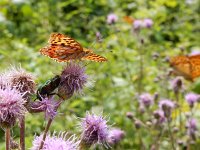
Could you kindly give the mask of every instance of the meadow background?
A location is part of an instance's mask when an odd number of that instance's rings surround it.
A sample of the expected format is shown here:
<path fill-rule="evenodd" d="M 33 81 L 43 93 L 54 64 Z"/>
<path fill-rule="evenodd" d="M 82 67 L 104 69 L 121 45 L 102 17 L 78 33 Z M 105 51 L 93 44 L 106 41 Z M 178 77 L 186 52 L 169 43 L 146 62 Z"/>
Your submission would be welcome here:
<path fill-rule="evenodd" d="M 101 63 L 92 62 L 87 65 L 87 72 L 95 82 L 92 87 L 85 88 L 84 95 L 73 96 L 70 101 L 66 101 L 59 110 L 59 114 L 55 119 L 51 127 L 50 131 L 67 131 L 71 133 L 80 133 L 77 125 L 80 120 L 76 117 L 84 117 L 86 111 L 103 112 L 104 116 L 109 116 L 109 124 L 113 126 L 118 127 L 125 131 L 126 136 L 115 149 L 141 149 L 139 136 L 141 135 L 146 147 L 150 147 L 152 140 L 152 136 L 148 130 L 144 130 L 139 134 L 133 123 L 126 116 L 126 112 L 131 112 L 139 118 L 141 117 L 138 111 L 138 101 L 136 97 L 139 93 L 148 92 L 152 95 L 158 93 L 160 97 L 168 97 L 173 100 L 174 96 L 173 92 L 170 88 L 170 80 L 175 77 L 169 77 L 167 80 L 162 78 L 167 72 L 169 65 L 166 58 L 182 54 L 189 54 L 194 51 L 200 51 L 200 1 L 196 0 L 112 0 L 87 0 L 83 1 L 75 0 L 15 0 L 0 0 L 0 58 L 1 66 L 0 70 L 4 70 L 12 65 L 16 66 L 20 65 L 37 77 L 36 81 L 38 85 L 57 74 L 62 70 L 64 63 L 58 63 L 40 54 L 39 49 L 45 46 L 49 37 L 52 32 L 57 32 L 69 35 L 78 41 L 85 47 L 91 48 L 97 53 L 106 57 L 109 62 Z M 44 129 L 45 125 L 43 121 L 44 114 L 27 114 L 26 121 L 26 143 L 27 149 L 31 147 L 33 138 L 35 134 L 39 134 Z M 141 29 L 139 36 L 145 41 L 142 46 L 137 35 L 133 31 L 133 25 L 128 23 L 123 18 L 129 15 L 135 19 L 140 19 L 149 18 L 153 20 L 153 26 L 150 28 Z M 194 91 L 200 94 L 200 80 L 196 80 L 194 83 L 183 81 L 188 91 Z M 110 25 L 107 22 L 107 16 L 111 13 L 116 14 L 118 18 L 114 24 Z M 4 132 L 0 129 L 0 149 L 4 150 Z M 163 139 L 163 143 L 161 149 L 171 149 L 168 140 Z M 140 61 L 141 55 L 143 58 L 143 79 L 141 80 L 140 73 Z M 13 134 L 16 140 L 19 136 L 18 127 L 14 127 Z M 102 36 L 102 41 L 100 42 L 95 38 L 98 31 Z M 138 85 L 140 81 L 141 88 L 139 92 Z M 196 146 L 200 145 L 200 142 L 196 142 Z"/>

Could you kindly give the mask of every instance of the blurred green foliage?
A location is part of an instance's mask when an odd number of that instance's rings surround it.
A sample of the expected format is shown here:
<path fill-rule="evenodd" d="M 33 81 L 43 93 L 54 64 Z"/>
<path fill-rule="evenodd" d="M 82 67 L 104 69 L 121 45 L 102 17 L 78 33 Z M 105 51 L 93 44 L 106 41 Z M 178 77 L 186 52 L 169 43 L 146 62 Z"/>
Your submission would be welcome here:
<path fill-rule="evenodd" d="M 75 96 L 70 101 L 66 101 L 59 111 L 60 113 L 56 118 L 51 127 L 51 131 L 67 131 L 78 134 L 79 130 L 76 127 L 79 121 L 76 117 L 84 117 L 86 110 L 102 111 L 110 118 L 109 123 L 121 128 L 126 132 L 126 136 L 117 149 L 140 149 L 138 134 L 131 121 L 126 118 L 126 112 L 131 111 L 137 116 L 138 105 L 135 97 L 138 91 L 139 65 L 140 53 L 142 52 L 144 60 L 144 79 L 142 83 L 142 91 L 153 93 L 158 92 L 162 98 L 168 95 L 168 81 L 162 81 L 154 82 L 155 78 L 164 74 L 169 67 L 167 63 L 163 61 L 166 56 L 172 56 L 180 54 L 189 54 L 192 50 L 196 50 L 200 51 L 200 5 L 198 0 L 189 1 L 181 0 L 126 0 L 122 1 L 114 0 L 87 0 L 83 1 L 75 0 L 23 0 L 0 0 L 0 49 L 1 71 L 11 65 L 19 65 L 31 72 L 37 77 L 37 84 L 42 83 L 56 74 L 59 74 L 64 64 L 59 64 L 44 56 L 40 55 L 39 49 L 46 45 L 51 32 L 58 32 L 69 35 L 81 43 L 84 47 L 91 47 L 97 53 L 107 57 L 109 61 L 106 63 L 96 63 L 92 62 L 87 65 L 87 72 L 95 82 L 94 87 L 86 88 L 84 96 Z M 26 127 L 27 130 L 26 135 L 27 148 L 31 148 L 31 141 L 34 135 L 40 133 L 44 130 L 43 114 L 27 114 Z M 141 30 L 140 37 L 144 39 L 144 46 L 140 47 L 136 34 L 133 34 L 131 25 L 124 21 L 123 16 L 131 16 L 136 19 L 151 18 L 155 25 L 150 29 Z M 106 18 L 109 13 L 115 13 L 118 17 L 118 21 L 113 25 L 106 24 Z M 145 143 L 148 147 L 152 141 L 147 131 L 142 132 Z M 96 41 L 96 32 L 100 32 L 103 37 L 103 42 L 100 43 Z M 4 144 L 3 131 L 0 132 L 0 149 L 3 149 Z M 186 82 L 186 84 L 199 92 L 200 82 L 192 87 L 190 83 Z M 16 140 L 19 136 L 19 132 L 17 127 L 12 130 Z M 152 56 L 157 53 L 160 57 L 155 61 Z M 166 149 L 170 148 L 169 143 Z"/>

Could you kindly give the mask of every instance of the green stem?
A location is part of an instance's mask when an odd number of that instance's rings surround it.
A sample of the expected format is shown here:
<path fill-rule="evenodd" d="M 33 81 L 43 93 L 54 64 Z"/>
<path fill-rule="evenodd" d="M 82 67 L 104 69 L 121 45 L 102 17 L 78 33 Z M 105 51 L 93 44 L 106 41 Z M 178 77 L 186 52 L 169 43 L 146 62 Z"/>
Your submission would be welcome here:
<path fill-rule="evenodd" d="M 171 119 L 167 118 L 167 122 L 169 135 L 171 140 L 172 148 L 174 150 L 176 150 L 175 147 L 173 133 L 172 135 L 170 124 L 170 120 Z"/>
<path fill-rule="evenodd" d="M 182 118 L 181 113 L 182 113 L 181 109 L 182 107 L 180 105 L 179 96 L 179 92 L 177 92 L 176 94 L 175 92 L 176 101 L 179 105 L 179 127 L 181 134 L 182 132 L 181 133 L 182 130 Z"/>

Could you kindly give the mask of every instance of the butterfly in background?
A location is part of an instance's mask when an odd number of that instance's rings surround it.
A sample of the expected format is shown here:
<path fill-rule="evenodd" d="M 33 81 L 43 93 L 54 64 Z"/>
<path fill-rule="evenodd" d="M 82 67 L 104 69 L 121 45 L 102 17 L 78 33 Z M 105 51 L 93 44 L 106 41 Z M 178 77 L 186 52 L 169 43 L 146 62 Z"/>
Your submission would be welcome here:
<path fill-rule="evenodd" d="M 195 78 L 200 77 L 200 54 L 196 55 L 188 56 L 181 55 L 181 56 L 172 57 L 170 60 L 170 65 L 173 69 L 174 72 L 172 72 L 176 75 L 182 76 L 186 79 L 192 81 L 194 81 Z"/>
<path fill-rule="evenodd" d="M 130 24 L 134 24 L 133 23 L 135 19 L 133 17 L 129 16 L 124 16 L 123 19 L 124 21 Z"/>
<path fill-rule="evenodd" d="M 92 50 L 85 48 L 82 47 L 80 43 L 70 37 L 60 33 L 53 33 L 50 35 L 49 42 L 48 40 L 49 45 L 41 49 L 40 48 L 40 53 L 53 59 L 59 62 L 67 62 L 71 60 L 89 60 L 99 62 L 104 62 L 108 60 L 105 57 L 95 54 Z"/>

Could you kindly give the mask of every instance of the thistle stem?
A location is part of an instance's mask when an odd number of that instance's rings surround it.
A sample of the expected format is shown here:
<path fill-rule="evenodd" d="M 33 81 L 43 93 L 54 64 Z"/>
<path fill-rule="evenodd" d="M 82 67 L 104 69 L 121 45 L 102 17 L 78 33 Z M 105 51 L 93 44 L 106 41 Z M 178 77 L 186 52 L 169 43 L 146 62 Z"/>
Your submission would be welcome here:
<path fill-rule="evenodd" d="M 169 135 L 171 140 L 172 148 L 173 150 L 177 150 L 175 148 L 174 142 L 174 138 L 171 131 L 170 122 L 169 118 L 167 118 L 167 122 Z"/>
<path fill-rule="evenodd" d="M 40 144 L 39 149 L 40 150 L 42 149 L 47 135 L 49 129 L 53 120 L 53 118 L 50 118 L 48 121 L 48 122 L 45 128 L 42 140 Z M 56 108 L 56 112 L 62 102 L 64 101 L 62 100 L 60 100 L 60 102 Z"/>
<path fill-rule="evenodd" d="M 181 132 L 182 130 L 182 118 L 181 114 L 182 110 L 181 112 L 181 106 L 179 106 L 179 127 Z M 179 99 L 179 92 L 177 92 L 175 93 L 176 101 L 179 105 L 180 104 Z"/>
<path fill-rule="evenodd" d="M 54 119 L 49 119 L 47 125 L 45 129 L 41 143 L 39 149 L 40 150 L 43 148 L 44 142 L 46 138 L 48 131 L 53 120 Z"/>
<path fill-rule="evenodd" d="M 24 115 L 20 122 L 20 146 L 21 150 L 25 150 L 25 117 Z"/>
<path fill-rule="evenodd" d="M 6 146 L 6 150 L 10 150 L 10 128 L 6 128 L 5 134 Z"/>

